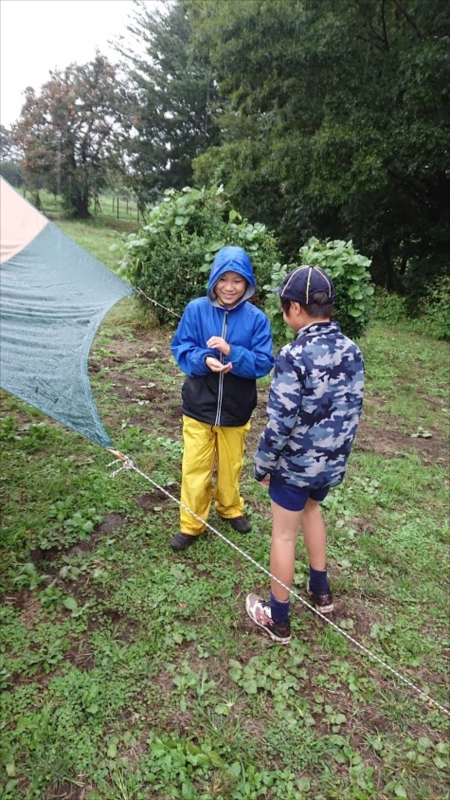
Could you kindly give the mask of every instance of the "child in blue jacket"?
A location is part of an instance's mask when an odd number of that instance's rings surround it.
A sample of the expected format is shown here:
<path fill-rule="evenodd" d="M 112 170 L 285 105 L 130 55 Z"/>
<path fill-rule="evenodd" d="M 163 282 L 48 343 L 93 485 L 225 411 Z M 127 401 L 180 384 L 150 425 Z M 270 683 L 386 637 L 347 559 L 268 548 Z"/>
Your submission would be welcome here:
<path fill-rule="evenodd" d="M 289 600 L 295 565 L 295 552 L 298 533 L 301 528 L 309 560 L 309 576 L 307 590 L 313 606 L 323 615 L 333 612 L 333 595 L 328 581 L 326 561 L 326 532 L 319 504 L 332 488 L 342 482 L 360 417 L 363 399 L 364 367 L 362 355 L 358 346 L 341 332 L 339 324 L 331 320 L 335 290 L 330 276 L 320 268 L 307 265 L 295 268 L 288 274 L 279 288 L 284 321 L 297 333 L 295 340 L 284 346 L 277 355 L 274 374 L 267 407 L 268 421 L 254 458 L 254 476 L 260 482 L 268 476 L 273 520 L 270 560 L 271 594 L 267 602 L 254 593 L 247 596 L 246 609 L 251 619 L 275 641 L 286 645 L 290 640 Z"/>
<path fill-rule="evenodd" d="M 216 255 L 210 273 L 206 296 L 192 301 L 187 305 L 171 344 L 171 350 L 179 366 L 186 376 L 182 391 L 183 432 L 184 448 L 182 471 L 180 530 L 169 542 L 173 550 L 186 550 L 204 530 L 213 496 L 217 513 L 240 533 L 250 532 L 252 526 L 244 513 L 244 505 L 239 489 L 245 442 L 250 426 L 249 420 L 257 402 L 256 379 L 268 375 L 274 364 L 273 349 L 269 319 L 264 313 L 248 301 L 255 292 L 255 280 L 249 256 L 240 246 L 225 246 Z M 213 474 L 215 465 L 217 470 L 215 485 L 213 489 Z M 192 510 L 200 519 L 193 516 L 186 509 Z"/>

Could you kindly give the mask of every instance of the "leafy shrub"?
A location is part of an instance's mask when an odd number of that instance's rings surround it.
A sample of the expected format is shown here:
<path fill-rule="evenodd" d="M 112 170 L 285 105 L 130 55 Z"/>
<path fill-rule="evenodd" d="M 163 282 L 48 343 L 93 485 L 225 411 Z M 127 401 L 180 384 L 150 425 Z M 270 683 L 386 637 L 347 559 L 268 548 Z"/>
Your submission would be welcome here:
<path fill-rule="evenodd" d="M 422 312 L 423 302 L 424 298 L 430 298 L 433 303 L 437 298 L 432 298 L 433 287 L 437 285 L 442 277 L 449 275 L 449 259 L 448 252 L 446 249 L 445 253 L 435 252 L 431 252 L 420 258 L 410 258 L 407 263 L 405 272 L 400 285 L 400 290 L 406 301 L 407 311 L 411 316 Z"/>
<path fill-rule="evenodd" d="M 437 340 L 450 341 L 450 276 L 443 276 L 434 281 L 429 287 L 424 288 L 425 295 L 419 300 L 409 297 L 402 297 L 379 287 L 375 289 L 373 315 L 375 319 L 382 320 L 391 324 L 403 327 L 407 327 L 419 334 L 428 336 Z"/>
<path fill-rule="evenodd" d="M 140 231 L 123 237 L 122 254 L 119 271 L 135 286 L 160 305 L 156 306 L 155 314 L 160 325 L 173 321 L 173 316 L 168 309 L 180 316 L 189 301 L 204 294 L 211 265 L 218 250 L 225 245 L 239 245 L 247 251 L 252 261 L 257 285 L 261 291 L 255 298 L 255 303 L 262 304 L 265 296 L 263 288 L 269 281 L 274 264 L 280 259 L 273 236 L 262 223 L 250 224 L 232 207 L 221 186 L 202 190 L 186 188 L 179 192 L 174 190 L 166 190 L 164 200 L 152 209 L 148 221 Z"/>
<path fill-rule="evenodd" d="M 327 240 L 322 242 L 312 237 L 306 245 L 300 248 L 301 263 L 322 267 L 329 273 L 333 280 L 336 289 L 335 316 L 345 334 L 354 339 L 363 335 L 370 320 L 374 287 L 371 281 L 369 269 L 371 260 L 356 251 L 351 241 L 345 242 L 341 240 Z"/>
<path fill-rule="evenodd" d="M 276 345 L 280 346 L 285 343 L 294 339 L 296 334 L 284 321 L 281 309 L 279 295 L 272 290 L 280 285 L 287 273 L 293 266 L 282 265 L 278 262 L 274 267 L 271 277 L 271 281 L 270 285 L 265 286 L 264 289 L 267 293 L 264 309 L 270 320 L 273 340 Z"/>
<path fill-rule="evenodd" d="M 332 240 L 320 241 L 313 237 L 299 251 L 300 258 L 299 264 L 319 266 L 328 272 L 334 282 L 337 296 L 334 317 L 339 323 L 344 333 L 353 339 L 363 336 L 369 322 L 371 311 L 371 301 L 374 291 L 369 272 L 370 260 L 356 251 L 351 241 Z M 276 295 L 269 296 L 266 302 L 265 309 L 271 321 L 274 341 L 278 343 L 291 340 L 296 334 L 284 324 L 279 299 Z M 271 286 L 274 288 L 279 285 L 288 272 L 297 265 L 276 265 L 273 272 Z M 270 287 L 263 287 L 268 291 Z"/>
<path fill-rule="evenodd" d="M 373 308 L 373 318 L 384 321 L 394 325 L 406 319 L 406 307 L 405 298 L 393 292 L 390 292 L 385 289 L 380 287 L 376 287 L 374 295 Z"/>
<path fill-rule="evenodd" d="M 450 276 L 447 275 L 439 278 L 431 284 L 425 296 L 419 301 L 418 308 L 418 317 L 414 322 L 414 327 L 417 332 L 427 335 L 439 340 L 450 341 Z"/>

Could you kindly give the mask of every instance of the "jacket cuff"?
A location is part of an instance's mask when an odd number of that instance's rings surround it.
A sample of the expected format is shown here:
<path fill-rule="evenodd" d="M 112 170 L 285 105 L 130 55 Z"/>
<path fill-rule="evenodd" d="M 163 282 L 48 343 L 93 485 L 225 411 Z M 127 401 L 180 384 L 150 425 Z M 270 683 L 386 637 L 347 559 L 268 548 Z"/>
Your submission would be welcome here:
<path fill-rule="evenodd" d="M 265 473 L 260 472 L 255 465 L 253 469 L 254 478 L 259 482 L 263 480 L 266 477 L 267 473 L 263 472 Z"/>
<path fill-rule="evenodd" d="M 224 356 L 224 363 L 230 363 L 228 362 L 232 361 L 232 348 L 230 345 L 230 350 L 228 354 L 229 355 Z"/>

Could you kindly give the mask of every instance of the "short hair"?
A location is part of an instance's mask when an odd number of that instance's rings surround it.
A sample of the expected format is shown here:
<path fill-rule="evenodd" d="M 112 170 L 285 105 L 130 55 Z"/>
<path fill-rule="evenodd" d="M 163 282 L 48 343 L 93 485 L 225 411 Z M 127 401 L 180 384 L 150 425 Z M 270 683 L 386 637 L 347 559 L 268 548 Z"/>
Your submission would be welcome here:
<path fill-rule="evenodd" d="M 328 293 L 324 291 L 315 292 L 312 297 L 313 302 L 306 305 L 306 304 L 299 303 L 308 315 L 312 318 L 324 320 L 332 317 L 334 310 L 333 304 L 329 302 L 329 297 Z M 282 310 L 286 313 L 288 313 L 291 303 L 295 301 L 280 297 Z"/>

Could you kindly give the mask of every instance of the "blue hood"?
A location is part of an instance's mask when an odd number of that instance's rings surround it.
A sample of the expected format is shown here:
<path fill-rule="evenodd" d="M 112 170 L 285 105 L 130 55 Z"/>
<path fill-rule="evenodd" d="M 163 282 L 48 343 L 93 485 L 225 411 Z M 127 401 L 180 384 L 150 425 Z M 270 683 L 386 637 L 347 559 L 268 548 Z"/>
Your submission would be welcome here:
<path fill-rule="evenodd" d="M 212 264 L 207 289 L 208 298 L 215 304 L 220 305 L 214 292 L 213 288 L 222 274 L 228 271 L 233 271 L 243 276 L 247 282 L 247 288 L 238 305 L 252 296 L 255 292 L 255 280 L 252 266 L 250 258 L 244 249 L 238 246 L 225 246 L 218 251 Z"/>

